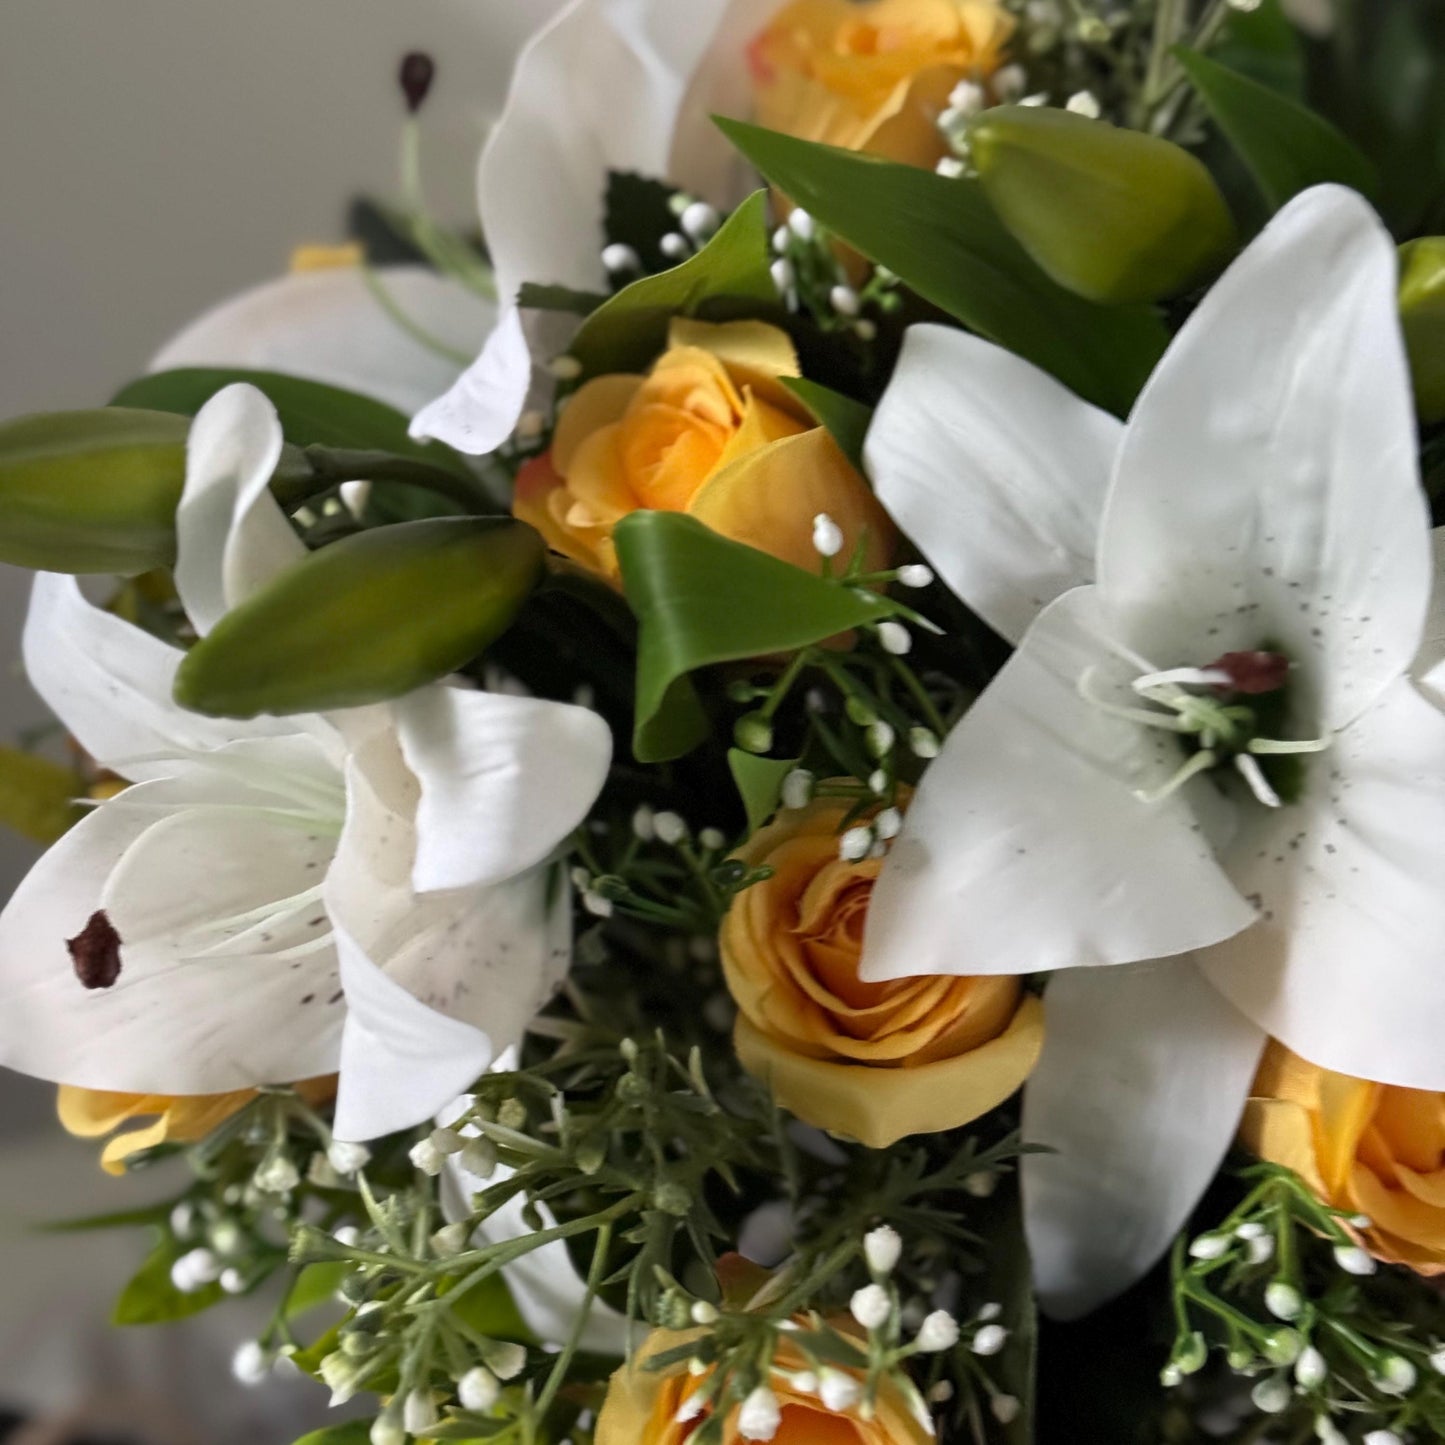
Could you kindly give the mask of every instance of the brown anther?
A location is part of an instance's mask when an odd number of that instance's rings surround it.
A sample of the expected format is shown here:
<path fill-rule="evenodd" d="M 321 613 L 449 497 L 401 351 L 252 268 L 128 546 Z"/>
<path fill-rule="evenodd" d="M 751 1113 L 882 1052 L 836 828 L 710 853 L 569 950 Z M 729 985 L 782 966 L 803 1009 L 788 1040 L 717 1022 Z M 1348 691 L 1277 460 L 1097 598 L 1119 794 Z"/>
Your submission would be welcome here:
<path fill-rule="evenodd" d="M 399 80 L 410 114 L 416 114 L 426 100 L 435 78 L 436 68 L 434 60 L 427 53 L 416 51 L 407 54 L 402 62 L 399 73 Z"/>
<path fill-rule="evenodd" d="M 102 909 L 94 913 L 82 931 L 67 942 L 76 975 L 82 986 L 88 990 L 108 989 L 116 983 L 121 973 L 121 938 Z"/>
<path fill-rule="evenodd" d="M 1208 670 L 1222 672 L 1229 678 L 1228 684 L 1221 686 L 1220 691 L 1251 695 L 1262 695 L 1278 691 L 1286 685 L 1291 665 L 1289 659 L 1282 654 L 1266 651 L 1244 651 L 1228 653 L 1208 665 Z"/>

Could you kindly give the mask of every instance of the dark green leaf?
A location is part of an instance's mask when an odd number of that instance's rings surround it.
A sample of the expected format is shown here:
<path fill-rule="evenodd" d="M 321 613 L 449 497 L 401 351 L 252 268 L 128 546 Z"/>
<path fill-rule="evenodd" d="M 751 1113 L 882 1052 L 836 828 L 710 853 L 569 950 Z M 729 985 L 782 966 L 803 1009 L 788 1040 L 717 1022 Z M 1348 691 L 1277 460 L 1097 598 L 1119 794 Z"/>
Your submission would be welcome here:
<path fill-rule="evenodd" d="M 1119 414 L 1126 412 L 1168 343 L 1167 331 L 1153 311 L 1145 306 L 1102 306 L 1081 299 L 1050 280 L 1001 224 L 977 184 L 782 135 L 738 122 L 718 121 L 731 140 L 782 191 L 869 259 L 892 270 L 914 291 L 982 335 L 1051 372 L 1080 395 Z"/>
<path fill-rule="evenodd" d="M 114 1308 L 111 1322 L 123 1326 L 163 1323 L 196 1315 L 222 1302 L 226 1297 L 218 1284 L 209 1285 L 188 1294 L 177 1290 L 171 1280 L 171 1268 L 186 1251 L 186 1246 L 168 1239 L 153 1252 L 123 1290 Z"/>
<path fill-rule="evenodd" d="M 119 392 L 112 405 L 143 408 L 192 416 L 218 391 L 235 382 L 246 382 L 263 392 L 276 407 L 286 439 L 295 445 L 373 451 L 430 464 L 471 481 L 471 467 L 460 454 L 438 442 L 418 443 L 409 437 L 407 417 L 379 401 L 316 381 L 275 373 L 242 369 L 188 368 L 158 373 L 138 379 Z"/>
<path fill-rule="evenodd" d="M 714 664 L 793 651 L 895 614 L 888 599 L 828 581 L 750 547 L 726 539 L 689 517 L 675 513 L 640 511 L 621 521 L 615 535 L 626 595 L 640 623 L 635 754 L 641 762 L 657 762 L 683 755 L 707 735 L 707 720 L 687 678 L 693 670 Z"/>
<path fill-rule="evenodd" d="M 855 467 L 862 471 L 864 441 L 874 413 L 870 407 L 838 392 L 802 377 L 784 377 L 781 383 L 798 398 L 819 424 L 826 428 Z"/>
<path fill-rule="evenodd" d="M 1377 178 L 1371 165 L 1340 132 L 1324 118 L 1271 89 L 1187 48 L 1179 47 L 1174 52 L 1218 126 L 1249 169 L 1269 205 L 1278 210 L 1297 194 L 1319 183 L 1338 182 L 1372 197 L 1377 188 Z"/>
<path fill-rule="evenodd" d="M 581 291 L 559 285 L 543 285 L 529 282 L 523 284 L 518 294 L 518 306 L 525 309 L 564 312 L 585 316 L 589 315 L 607 301 L 607 295 Z"/>
<path fill-rule="evenodd" d="M 295 1445 L 369 1445 L 369 1433 L 373 1422 L 369 1420 L 353 1420 L 321 1428 L 296 1440 Z"/>
<path fill-rule="evenodd" d="M 778 308 L 778 294 L 770 273 L 765 192 L 757 192 L 729 217 L 701 252 L 671 270 L 640 279 L 611 298 L 584 323 L 571 348 L 586 376 L 645 371 L 666 346 L 668 324 L 677 315 L 718 321 L 758 315 Z"/>
<path fill-rule="evenodd" d="M 994 1426 L 999 1445 L 1033 1445 L 1035 1433 L 1038 1318 L 1033 1292 L 1030 1259 L 1024 1235 L 1019 1191 L 1012 1187 L 998 1191 L 987 1210 L 988 1220 L 983 1232 L 988 1240 L 986 1297 L 1002 1304 L 1002 1321 L 1010 1331 L 1007 1348 L 997 1357 L 994 1378 L 1002 1390 L 1018 1399 L 1023 1408 L 1011 1424 Z"/>
<path fill-rule="evenodd" d="M 59 1234 L 96 1232 L 105 1230 L 164 1224 L 173 1207 L 171 1203 L 55 1221 L 42 1222 L 34 1227 L 40 1232 Z"/>
<path fill-rule="evenodd" d="M 1222 36 L 1210 49 L 1209 54 L 1221 64 L 1297 101 L 1303 101 L 1305 88 L 1305 60 L 1299 32 L 1285 14 L 1279 0 L 1265 0 L 1254 11 L 1232 10 Z"/>
<path fill-rule="evenodd" d="M 343 1261 L 311 1264 L 300 1271 L 286 1298 L 285 1311 L 287 1319 L 295 1319 L 323 1305 L 334 1301 L 337 1290 L 349 1272 L 350 1267 Z"/>
<path fill-rule="evenodd" d="M 798 759 L 781 760 L 759 757 L 736 748 L 728 752 L 729 766 L 746 810 L 749 834 L 754 833 L 769 820 L 778 807 L 783 780 L 800 764 Z"/>
<path fill-rule="evenodd" d="M 46 845 L 53 843 L 78 819 L 81 812 L 74 799 L 83 791 L 81 781 L 73 769 L 21 750 L 0 746 L 0 822 L 34 842 Z"/>
<path fill-rule="evenodd" d="M 477 1333 L 487 1337 L 527 1344 L 535 1343 L 535 1338 L 523 1319 L 502 1276 L 494 1274 L 470 1289 L 449 1306 L 450 1312 Z"/>
<path fill-rule="evenodd" d="M 664 235 L 677 229 L 677 218 L 671 208 L 673 188 L 663 182 L 632 172 L 609 172 L 605 204 L 604 229 L 607 242 L 628 245 L 636 252 L 648 272 L 664 271 L 673 264 L 661 253 L 660 242 Z"/>

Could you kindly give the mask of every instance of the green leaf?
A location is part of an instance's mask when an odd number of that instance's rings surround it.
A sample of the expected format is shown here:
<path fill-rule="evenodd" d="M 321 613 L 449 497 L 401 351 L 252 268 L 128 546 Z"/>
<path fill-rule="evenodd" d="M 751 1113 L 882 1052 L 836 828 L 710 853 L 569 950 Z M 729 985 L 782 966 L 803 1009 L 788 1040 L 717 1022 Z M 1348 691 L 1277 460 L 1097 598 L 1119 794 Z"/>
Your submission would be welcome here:
<path fill-rule="evenodd" d="M 1221 37 L 1210 49 L 1210 56 L 1231 70 L 1257 81 L 1282 94 L 1303 102 L 1305 96 L 1305 60 L 1300 33 L 1285 14 L 1279 0 L 1265 0 L 1255 10 L 1232 10 Z"/>
<path fill-rule="evenodd" d="M 1174 53 L 1215 122 L 1248 168 L 1269 205 L 1277 210 L 1299 193 L 1319 183 L 1338 182 L 1373 197 L 1379 183 L 1373 167 L 1335 127 L 1319 115 L 1274 90 L 1184 47 L 1176 47 Z"/>
<path fill-rule="evenodd" d="M 460 1296 L 449 1305 L 449 1312 L 477 1333 L 489 1338 L 528 1344 L 536 1343 L 536 1339 L 519 1312 L 504 1278 L 499 1274 L 489 1277 Z"/>
<path fill-rule="evenodd" d="M 222 1302 L 226 1297 L 219 1284 L 211 1284 L 191 1293 L 182 1293 L 171 1282 L 171 1268 L 186 1251 L 186 1246 L 169 1239 L 156 1248 L 123 1290 L 114 1308 L 111 1322 L 121 1326 L 157 1324 L 194 1316 Z"/>
<path fill-rule="evenodd" d="M 802 377 L 784 377 L 781 383 L 798 398 L 818 423 L 827 429 L 847 457 L 859 471 L 863 471 L 864 442 L 873 416 L 872 408 L 841 393 Z"/>
<path fill-rule="evenodd" d="M 584 376 L 645 371 L 665 348 L 668 326 L 675 315 L 693 316 L 716 321 L 755 315 L 778 308 L 778 292 L 771 278 L 765 191 L 748 198 L 724 223 L 702 251 L 672 270 L 640 279 L 608 300 L 583 324 L 570 351 L 582 363 Z"/>
<path fill-rule="evenodd" d="M 641 762 L 659 762 L 683 755 L 707 736 L 708 723 L 687 675 L 712 664 L 790 652 L 894 615 L 896 608 L 885 598 L 818 577 L 755 549 L 719 536 L 691 517 L 676 513 L 639 511 L 621 521 L 614 533 L 627 597 L 640 623 L 635 754 Z"/>
<path fill-rule="evenodd" d="M 559 285 L 543 285 L 529 282 L 523 284 L 518 295 L 518 306 L 522 309 L 564 312 L 585 316 L 590 315 L 607 301 L 608 297 L 601 294 L 581 291 Z"/>
<path fill-rule="evenodd" d="M 373 1421 L 357 1419 L 325 1427 L 307 1434 L 296 1441 L 294 1445 L 369 1445 L 370 1431 Z"/>
<path fill-rule="evenodd" d="M 34 842 L 49 845 L 65 833 L 81 814 L 75 800 L 83 790 L 81 781 L 73 769 L 21 750 L 0 746 L 0 822 Z"/>
<path fill-rule="evenodd" d="M 235 382 L 246 382 L 263 392 L 277 409 L 286 440 L 297 446 L 378 452 L 427 464 L 471 481 L 474 475 L 465 457 L 439 442 L 417 443 L 408 435 L 408 420 L 403 414 L 374 399 L 311 380 L 271 372 L 225 368 L 187 368 L 158 373 L 135 380 L 118 394 L 112 405 L 143 408 L 192 416 L 221 389 Z"/>
<path fill-rule="evenodd" d="M 323 1305 L 333 1302 L 338 1289 L 350 1270 L 350 1266 L 343 1261 L 311 1264 L 300 1271 L 286 1296 L 285 1315 L 288 1320 L 293 1320 Z"/>
<path fill-rule="evenodd" d="M 983 1212 L 978 1227 L 989 1243 L 986 1260 L 986 1297 L 1002 1304 L 1002 1321 L 1010 1331 L 1007 1345 L 993 1363 L 995 1381 L 1005 1393 L 1011 1394 L 1021 1402 L 1022 1410 L 1010 1424 L 995 1426 L 996 1434 L 989 1436 L 1004 1445 L 1033 1445 L 1035 1435 L 1038 1316 L 1033 1292 L 1030 1259 L 1024 1234 L 1021 1204 L 1017 1187 L 1000 1190 Z"/>
<path fill-rule="evenodd" d="M 867 258 L 892 270 L 910 288 L 981 335 L 1042 367 L 1085 398 L 1122 415 L 1127 411 L 1168 343 L 1168 332 L 1152 309 L 1141 305 L 1103 306 L 1078 298 L 1048 278 L 1001 223 L 976 183 L 786 136 L 736 121 L 717 122 L 741 152 L 787 195 Z"/>
<path fill-rule="evenodd" d="M 169 1203 L 141 1208 L 39 1223 L 35 1227 L 38 1232 L 48 1234 L 89 1233 L 121 1228 L 132 1228 L 145 1225 L 161 1225 L 166 1221 L 174 1205 Z"/>
<path fill-rule="evenodd" d="M 779 760 L 759 757 L 738 749 L 730 749 L 728 755 L 729 767 L 745 807 L 749 833 L 754 833 L 769 820 L 778 807 L 783 781 L 799 764 L 799 759 Z"/>

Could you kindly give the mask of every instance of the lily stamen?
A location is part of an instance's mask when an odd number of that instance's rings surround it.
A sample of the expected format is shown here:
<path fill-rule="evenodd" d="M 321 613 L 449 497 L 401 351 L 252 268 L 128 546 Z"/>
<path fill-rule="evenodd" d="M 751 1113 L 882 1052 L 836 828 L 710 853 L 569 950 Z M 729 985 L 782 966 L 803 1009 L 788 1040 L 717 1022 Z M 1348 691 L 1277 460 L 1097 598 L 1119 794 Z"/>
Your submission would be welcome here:
<path fill-rule="evenodd" d="M 1249 753 L 1241 753 L 1234 757 L 1234 766 L 1247 783 L 1256 799 L 1266 807 L 1277 808 L 1282 807 L 1282 800 L 1266 778 L 1256 758 Z"/>
<path fill-rule="evenodd" d="M 1332 740 L 1326 737 L 1308 740 L 1284 740 L 1259 737 L 1252 739 L 1247 746 L 1248 753 L 1259 755 L 1288 755 L 1317 753 L 1327 751 L 1332 745 Z"/>
<path fill-rule="evenodd" d="M 1132 708 L 1113 703 L 1095 693 L 1092 685 L 1096 668 L 1090 667 L 1081 674 L 1076 685 L 1079 696 L 1091 705 L 1108 714 L 1154 728 L 1181 734 L 1194 732 L 1198 730 L 1184 719 L 1140 708 Z"/>
<path fill-rule="evenodd" d="M 1229 686 L 1230 675 L 1220 669 L 1181 667 L 1147 674 L 1136 679 L 1131 686 L 1136 692 L 1147 696 L 1153 689 L 1169 686 L 1195 686 L 1212 687 Z"/>
<path fill-rule="evenodd" d="M 1153 804 L 1165 801 L 1195 777 L 1213 768 L 1219 761 L 1218 755 L 1210 750 L 1200 750 L 1187 759 L 1166 783 L 1155 789 L 1135 789 L 1135 796 L 1142 802 Z"/>

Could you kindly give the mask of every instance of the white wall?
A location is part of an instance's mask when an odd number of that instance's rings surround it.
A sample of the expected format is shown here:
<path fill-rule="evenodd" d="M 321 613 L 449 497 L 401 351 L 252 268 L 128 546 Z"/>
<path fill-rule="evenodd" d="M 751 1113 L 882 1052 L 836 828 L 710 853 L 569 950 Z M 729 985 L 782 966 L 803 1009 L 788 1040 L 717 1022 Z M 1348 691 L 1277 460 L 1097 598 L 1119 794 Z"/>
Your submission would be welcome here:
<path fill-rule="evenodd" d="M 392 193 L 401 102 L 392 77 L 401 54 L 414 47 L 432 52 L 440 68 L 427 112 L 426 159 L 434 208 L 452 219 L 472 217 L 474 156 L 486 127 L 499 109 L 512 54 L 537 12 L 532 0 L 0 0 L 0 416 L 102 403 L 179 325 L 214 301 L 281 271 L 295 243 L 339 239 L 350 196 Z M 117 1194 L 74 1145 L 53 1137 L 48 1091 L 0 1073 L 0 1333 L 30 1319 L 31 1302 L 68 1300 L 28 1330 L 35 1354 L 0 1360 L 0 1405 L 23 1394 L 36 1406 L 57 1408 L 76 1386 L 64 1367 L 87 1357 L 79 1347 L 142 1243 L 132 1236 L 87 1246 L 23 1236 L 17 1219 L 118 1207 Z M 15 669 L 26 578 L 0 567 L 0 739 L 44 715 Z M 193 1344 L 187 1369 L 224 1396 L 226 1341 Z M 0 901 L 7 895 L 29 855 L 15 840 L 0 837 Z M 212 1423 L 207 1438 L 221 1442 L 229 1432 Z M 241 1437 L 270 1445 L 253 1427 Z"/>

